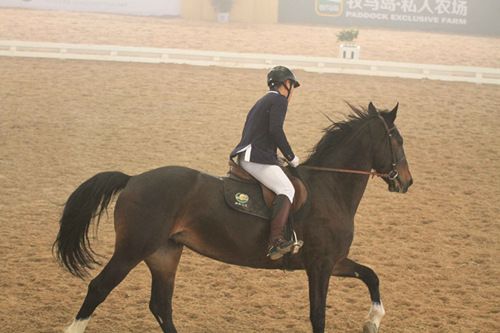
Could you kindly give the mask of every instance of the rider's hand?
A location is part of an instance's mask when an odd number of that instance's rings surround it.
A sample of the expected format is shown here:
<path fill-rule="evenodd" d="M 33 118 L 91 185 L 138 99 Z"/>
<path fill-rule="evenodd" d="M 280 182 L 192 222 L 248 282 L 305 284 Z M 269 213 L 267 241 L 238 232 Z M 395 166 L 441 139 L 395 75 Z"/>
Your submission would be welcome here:
<path fill-rule="evenodd" d="M 279 166 L 283 167 L 284 166 L 286 162 L 288 162 L 284 157 L 278 156 L 278 162 Z"/>
<path fill-rule="evenodd" d="M 299 159 L 296 155 L 293 160 L 289 162 L 290 165 L 295 168 L 299 165 Z"/>

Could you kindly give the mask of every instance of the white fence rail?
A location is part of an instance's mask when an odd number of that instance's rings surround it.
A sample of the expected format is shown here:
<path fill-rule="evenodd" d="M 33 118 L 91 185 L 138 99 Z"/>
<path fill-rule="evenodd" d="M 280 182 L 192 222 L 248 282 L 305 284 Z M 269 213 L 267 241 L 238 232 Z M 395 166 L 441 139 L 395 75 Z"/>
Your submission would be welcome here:
<path fill-rule="evenodd" d="M 243 53 L 204 51 L 176 49 L 96 45 L 72 44 L 14 41 L 0 41 L 0 56 L 48 58 L 82 60 L 133 62 L 152 63 L 170 63 L 203 66 L 218 66 L 236 68 L 265 69 L 277 64 L 281 64 L 311 72 L 393 77 L 468 82 L 483 84 L 500 84 L 500 69 L 490 68 L 401 63 L 380 61 L 356 60 L 335 58 Z"/>

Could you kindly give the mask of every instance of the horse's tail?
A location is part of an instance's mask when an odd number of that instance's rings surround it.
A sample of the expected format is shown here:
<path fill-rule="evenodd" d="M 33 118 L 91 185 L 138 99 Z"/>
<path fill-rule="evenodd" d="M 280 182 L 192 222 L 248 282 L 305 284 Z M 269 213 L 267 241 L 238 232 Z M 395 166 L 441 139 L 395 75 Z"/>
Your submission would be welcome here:
<path fill-rule="evenodd" d="M 131 177 L 121 172 L 104 172 L 96 175 L 83 183 L 71 194 L 66 203 L 60 222 L 60 229 L 57 238 L 53 245 L 53 250 L 59 263 L 67 268 L 70 273 L 81 278 L 85 277 L 88 273 L 87 269 L 92 269 L 95 264 L 100 264 L 93 256 L 97 254 L 91 248 L 88 234 L 90 225 L 92 220 L 97 216 L 96 233 L 101 216 L 106 209 L 114 195 L 126 186 Z"/>

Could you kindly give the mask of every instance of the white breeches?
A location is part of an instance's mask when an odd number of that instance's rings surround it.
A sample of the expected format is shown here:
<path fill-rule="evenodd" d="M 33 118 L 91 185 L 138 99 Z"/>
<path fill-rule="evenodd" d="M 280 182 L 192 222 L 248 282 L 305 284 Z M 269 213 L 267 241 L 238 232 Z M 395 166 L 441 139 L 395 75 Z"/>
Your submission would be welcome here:
<path fill-rule="evenodd" d="M 291 182 L 279 165 L 272 165 L 262 164 L 251 162 L 245 161 L 242 159 L 238 159 L 238 164 L 260 182 L 271 190 L 278 195 L 286 195 L 293 204 L 293 197 L 294 199 L 295 190 Z"/>

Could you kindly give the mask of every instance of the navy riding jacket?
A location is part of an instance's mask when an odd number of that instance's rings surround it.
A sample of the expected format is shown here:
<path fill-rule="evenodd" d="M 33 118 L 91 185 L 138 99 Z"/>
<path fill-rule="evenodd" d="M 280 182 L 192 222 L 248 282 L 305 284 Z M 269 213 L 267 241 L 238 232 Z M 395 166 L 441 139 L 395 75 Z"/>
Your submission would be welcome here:
<path fill-rule="evenodd" d="M 275 89 L 272 89 L 259 100 L 256 103 L 248 113 L 242 134 L 241 141 L 231 153 L 229 157 L 233 158 L 242 152 L 245 152 L 243 160 L 263 164 L 279 164 L 277 153 L 278 147 L 288 161 L 293 160 L 295 156 L 289 144 L 283 129 L 286 114 L 289 100 Z"/>

